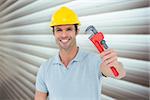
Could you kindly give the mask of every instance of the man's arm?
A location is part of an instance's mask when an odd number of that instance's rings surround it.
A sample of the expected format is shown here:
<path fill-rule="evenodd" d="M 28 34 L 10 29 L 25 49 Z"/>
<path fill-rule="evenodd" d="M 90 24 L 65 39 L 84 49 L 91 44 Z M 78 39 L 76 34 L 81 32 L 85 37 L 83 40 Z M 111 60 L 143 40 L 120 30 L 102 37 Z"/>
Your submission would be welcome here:
<path fill-rule="evenodd" d="M 102 59 L 102 64 L 100 65 L 100 69 L 101 71 L 105 76 L 112 77 L 119 79 L 125 77 L 126 73 L 126 72 L 122 65 L 117 59 L 118 57 L 117 58 L 117 53 L 112 49 L 107 49 L 107 50 L 101 53 L 100 55 Z M 114 66 L 115 67 L 119 74 L 119 76 L 117 77 L 115 77 L 110 67 L 111 67 Z"/>
<path fill-rule="evenodd" d="M 47 100 L 47 93 L 41 92 L 37 90 L 36 89 L 34 100 Z"/>

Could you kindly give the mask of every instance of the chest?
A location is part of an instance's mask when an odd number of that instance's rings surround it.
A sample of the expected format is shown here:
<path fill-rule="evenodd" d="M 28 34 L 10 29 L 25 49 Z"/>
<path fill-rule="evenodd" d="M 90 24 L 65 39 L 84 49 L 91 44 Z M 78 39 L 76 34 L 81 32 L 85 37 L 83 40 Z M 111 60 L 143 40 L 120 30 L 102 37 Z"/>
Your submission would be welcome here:
<path fill-rule="evenodd" d="M 79 93 L 79 91 L 89 91 L 92 89 L 90 88 L 95 88 L 98 84 L 98 75 L 95 71 L 94 67 L 92 65 L 88 64 L 77 63 L 75 64 L 70 65 L 72 66 L 68 66 L 68 70 L 65 66 L 61 65 L 56 65 L 52 67 L 52 68 L 47 71 L 46 76 L 46 82 L 45 82 L 50 93 L 60 95 L 64 94 L 64 91 L 69 94 L 71 90 L 74 95 Z"/>

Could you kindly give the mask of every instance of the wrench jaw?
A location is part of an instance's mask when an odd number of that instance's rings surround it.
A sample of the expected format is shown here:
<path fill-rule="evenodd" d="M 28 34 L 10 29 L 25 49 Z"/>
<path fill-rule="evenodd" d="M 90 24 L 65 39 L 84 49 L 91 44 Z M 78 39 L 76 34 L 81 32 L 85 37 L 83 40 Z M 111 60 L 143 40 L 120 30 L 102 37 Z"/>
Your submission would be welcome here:
<path fill-rule="evenodd" d="M 95 34 L 97 34 L 98 32 L 93 25 L 91 25 L 87 27 L 85 31 L 86 34 L 88 31 L 93 31 L 91 32 L 95 33 L 90 35 L 89 39 L 91 39 L 94 35 Z"/>
<path fill-rule="evenodd" d="M 91 34 L 89 37 L 90 40 L 94 35 L 95 34 Z"/>
<path fill-rule="evenodd" d="M 84 32 L 91 31 L 95 34 L 99 33 L 98 32 L 93 25 L 89 25 L 91 26 L 88 26 L 86 30 L 84 30 L 86 31 Z"/>

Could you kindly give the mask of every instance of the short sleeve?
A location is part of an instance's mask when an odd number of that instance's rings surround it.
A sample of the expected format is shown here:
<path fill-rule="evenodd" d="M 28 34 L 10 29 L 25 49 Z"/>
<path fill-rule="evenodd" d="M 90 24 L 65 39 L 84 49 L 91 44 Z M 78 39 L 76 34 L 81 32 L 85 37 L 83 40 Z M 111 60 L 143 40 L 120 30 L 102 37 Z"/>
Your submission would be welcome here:
<path fill-rule="evenodd" d="M 41 65 L 38 71 L 36 79 L 36 90 L 46 93 L 48 92 L 47 85 L 46 87 L 45 80 L 45 72 L 46 64 L 45 63 L 41 64 Z"/>

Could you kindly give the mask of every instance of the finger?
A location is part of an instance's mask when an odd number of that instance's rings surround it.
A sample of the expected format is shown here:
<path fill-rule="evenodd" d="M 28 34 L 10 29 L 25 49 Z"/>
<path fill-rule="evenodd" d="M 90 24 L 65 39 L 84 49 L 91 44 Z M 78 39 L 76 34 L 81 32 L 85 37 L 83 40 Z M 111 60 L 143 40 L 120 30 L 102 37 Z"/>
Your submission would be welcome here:
<path fill-rule="evenodd" d="M 115 61 L 117 61 L 117 57 L 115 56 L 113 57 L 108 59 L 104 61 L 107 65 Z"/>
<path fill-rule="evenodd" d="M 107 60 L 113 57 L 117 57 L 117 54 L 114 52 L 109 53 L 111 54 L 106 55 L 102 58 L 102 62 L 103 61 Z"/>
<path fill-rule="evenodd" d="M 109 54 L 109 53 L 113 52 L 113 49 L 106 49 L 106 50 L 101 53 L 100 52 L 101 57 L 102 57 Z"/>
<path fill-rule="evenodd" d="M 118 61 L 115 60 L 110 63 L 106 65 L 108 66 L 111 67 L 113 66 L 116 66 L 118 62 Z"/>

